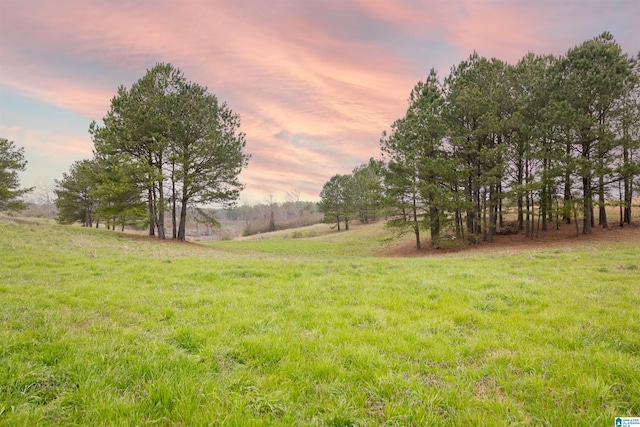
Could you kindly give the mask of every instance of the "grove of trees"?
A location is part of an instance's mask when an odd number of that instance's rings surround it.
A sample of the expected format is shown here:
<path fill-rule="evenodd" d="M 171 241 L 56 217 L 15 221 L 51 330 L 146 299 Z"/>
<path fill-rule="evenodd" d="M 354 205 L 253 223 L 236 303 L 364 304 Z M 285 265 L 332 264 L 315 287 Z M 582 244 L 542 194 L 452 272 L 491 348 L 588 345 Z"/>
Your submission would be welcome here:
<path fill-rule="evenodd" d="M 623 53 L 611 34 L 606 32 L 571 49 L 563 56 L 527 54 L 514 66 L 497 59 L 480 57 L 476 52 L 453 68 L 443 81 L 434 70 L 412 90 L 406 115 L 395 121 L 381 139 L 381 150 L 383 158 L 381 200 L 388 209 L 389 225 L 414 232 L 419 250 L 421 230 L 430 229 L 432 246 L 439 247 L 443 237 L 465 239 L 471 243 L 490 241 L 504 225 L 507 212 L 516 212 L 516 227 L 530 237 L 560 221 L 575 223 L 576 233 L 590 234 L 595 225 L 596 209 L 599 226 L 608 227 L 606 205 L 614 202 L 620 209 L 620 226 L 631 221 L 632 200 L 640 172 L 640 61 Z M 355 202 L 360 195 L 343 175 L 335 175 L 325 185 L 320 196 L 322 210 L 329 222 L 347 221 L 356 210 Z"/>
<path fill-rule="evenodd" d="M 221 102 L 204 87 L 186 80 L 182 72 L 170 64 L 157 64 L 128 89 L 123 86 L 119 88 L 101 125 L 93 122 L 89 129 L 95 146 L 93 159 L 75 163 L 56 185 L 57 203 L 60 221 L 66 223 L 80 221 L 88 227 L 101 220 L 123 226 L 131 221 L 144 222 L 148 225 L 149 235 L 156 235 L 163 240 L 166 236 L 165 221 L 167 213 L 171 214 L 172 237 L 185 241 L 187 208 L 212 203 L 229 206 L 237 199 L 243 187 L 237 177 L 248 162 L 250 156 L 244 153 L 246 135 L 238 131 L 241 119 L 226 104 Z"/>
<path fill-rule="evenodd" d="M 354 218 L 359 219 L 363 224 L 378 217 L 382 204 L 382 173 L 383 163 L 372 158 L 369 162 L 355 168 L 351 174 L 336 174 L 324 185 L 320 195 L 321 200 L 318 204 L 318 210 L 324 214 L 324 222 L 336 224 L 338 231 L 342 230 L 340 223 L 344 222 L 345 230 L 349 230 L 349 222 Z"/>

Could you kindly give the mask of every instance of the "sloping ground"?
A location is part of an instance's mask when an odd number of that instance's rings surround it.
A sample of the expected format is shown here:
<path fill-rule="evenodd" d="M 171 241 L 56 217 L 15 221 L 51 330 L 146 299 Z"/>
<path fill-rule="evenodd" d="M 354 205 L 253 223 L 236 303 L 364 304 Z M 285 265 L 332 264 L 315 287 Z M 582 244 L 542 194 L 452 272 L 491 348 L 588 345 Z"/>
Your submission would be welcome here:
<path fill-rule="evenodd" d="M 248 236 L 237 237 L 235 240 L 257 240 L 272 239 L 276 238 L 279 239 L 313 237 L 332 233 L 333 231 L 329 225 L 321 223 L 303 227 L 281 230 L 265 233 L 260 233 Z"/>
<path fill-rule="evenodd" d="M 306 237 L 288 236 L 207 244 L 179 244 L 103 230 L 34 223 L 0 223 L 0 425 L 223 425 L 232 426 L 515 425 L 604 426 L 616 417 L 640 414 L 640 291 L 640 240 L 618 244 L 614 230 L 594 230 L 604 241 L 571 237 L 569 228 L 563 240 L 576 243 L 566 249 L 528 250 L 546 245 L 506 245 L 504 251 L 474 253 L 475 248 L 447 258 L 372 258 L 390 232 L 380 223 Z M 523 235 L 506 236 L 523 241 Z"/>
<path fill-rule="evenodd" d="M 250 256 L 255 259 L 269 257 L 284 258 L 292 260 L 333 259 L 356 258 L 377 256 L 378 251 L 390 243 L 395 244 L 390 239 L 394 236 L 393 232 L 384 228 L 384 224 L 380 222 L 375 224 L 354 226 L 348 231 L 338 231 L 325 224 L 321 224 L 294 230 L 268 233 L 230 241 L 207 242 L 206 246 L 214 247 L 237 255 Z"/>
<path fill-rule="evenodd" d="M 553 223 L 548 230 L 541 230 L 528 239 L 523 231 L 508 235 L 496 235 L 492 243 L 482 242 L 475 245 L 468 245 L 461 241 L 448 241 L 443 243 L 443 247 L 435 249 L 430 246 L 428 231 L 422 231 L 422 249 L 418 251 L 415 246 L 415 236 L 410 232 L 398 237 L 398 230 L 386 229 L 384 221 L 367 224 L 352 223 L 348 231 L 339 231 L 330 225 L 322 224 L 238 238 L 233 241 L 202 242 L 198 241 L 179 242 L 171 239 L 161 240 L 141 233 L 113 232 L 101 229 L 99 234 L 106 236 L 115 234 L 120 239 L 154 246 L 158 244 L 184 250 L 191 255 L 196 255 L 202 250 L 217 248 L 218 255 L 235 256 L 252 254 L 266 256 L 279 256 L 303 258 L 331 257 L 346 258 L 368 256 L 393 257 L 418 257 L 483 254 L 508 255 L 524 251 L 552 248 L 569 248 L 576 246 L 614 245 L 620 243 L 640 243 L 640 221 L 636 220 L 631 225 L 619 226 L 617 222 L 613 222 L 606 228 L 595 226 L 591 235 L 576 234 L 575 224 L 559 224 L 559 230 Z M 56 227 L 52 221 L 1 215 L 0 222 L 8 224 L 19 224 L 38 227 Z M 68 226 L 79 231 L 80 227 Z"/>
<path fill-rule="evenodd" d="M 415 240 L 404 241 L 398 244 L 380 251 L 380 255 L 396 257 L 437 256 L 449 254 L 454 254 L 488 252 L 504 253 L 517 252 L 530 249 L 542 249 L 560 247 L 570 247 L 576 245 L 593 245 L 640 242 L 640 224 L 636 222 L 622 227 L 617 224 L 611 224 L 608 228 L 595 227 L 592 234 L 588 235 L 580 234 L 576 235 L 575 225 L 560 224 L 557 230 L 555 224 L 549 229 L 538 233 L 531 238 L 527 238 L 523 231 L 508 235 L 496 235 L 492 243 L 483 242 L 473 245 L 454 244 L 438 249 L 431 248 L 429 239 L 423 239 L 422 243 L 423 247 L 420 251 L 416 250 Z"/>
<path fill-rule="evenodd" d="M 261 247 L 267 250 L 268 246 L 257 241 L 269 240 L 272 246 L 282 245 L 293 250 L 304 240 L 306 245 L 315 244 L 317 249 L 323 251 L 328 244 L 336 247 L 331 252 L 337 256 L 368 255 L 387 257 L 414 257 L 492 253 L 507 255 L 523 251 L 540 249 L 590 245 L 608 245 L 612 244 L 640 242 L 640 220 L 620 228 L 617 222 L 611 223 L 608 228 L 595 226 L 591 235 L 576 234 L 575 225 L 561 223 L 557 230 L 555 224 L 551 224 L 548 230 L 541 230 L 529 239 L 522 230 L 514 234 L 494 236 L 493 243 L 481 242 L 475 245 L 468 245 L 460 241 L 448 241 L 443 243 L 444 247 L 437 249 L 431 248 L 428 231 L 422 231 L 422 250 L 416 250 L 415 237 L 411 232 L 397 236 L 397 231 L 386 229 L 383 220 L 369 225 L 353 224 L 348 231 L 338 231 L 325 223 L 293 230 L 280 231 L 237 239 L 235 242 L 223 242 L 216 246 L 220 248 L 229 247 L 249 249 Z"/>

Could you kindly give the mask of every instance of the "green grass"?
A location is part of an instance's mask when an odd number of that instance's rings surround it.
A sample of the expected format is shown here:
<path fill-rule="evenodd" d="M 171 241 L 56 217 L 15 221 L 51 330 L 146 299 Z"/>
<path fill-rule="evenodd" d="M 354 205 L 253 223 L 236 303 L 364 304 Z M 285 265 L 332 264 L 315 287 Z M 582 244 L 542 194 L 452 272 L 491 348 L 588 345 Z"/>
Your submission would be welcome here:
<path fill-rule="evenodd" d="M 329 259 L 344 258 L 360 258 L 374 256 L 380 248 L 389 245 L 394 237 L 394 233 L 385 229 L 382 222 L 368 226 L 362 226 L 348 232 L 332 232 L 327 225 L 322 224 L 304 228 L 299 231 L 282 231 L 234 241 L 214 242 L 208 242 L 207 246 L 218 248 L 231 253 L 240 254 L 245 257 L 259 258 L 279 256 L 279 260 L 298 258 L 305 261 L 329 258 Z"/>
<path fill-rule="evenodd" d="M 640 244 L 584 245 L 558 249 L 406 259 L 373 257 L 384 231 L 375 226 L 305 238 L 280 237 L 196 245 L 161 244 L 125 238 L 120 233 L 45 224 L 0 224 L 0 425 L 226 425 L 337 426 L 508 425 L 591 426 L 612 425 L 614 417 L 640 415 Z"/>

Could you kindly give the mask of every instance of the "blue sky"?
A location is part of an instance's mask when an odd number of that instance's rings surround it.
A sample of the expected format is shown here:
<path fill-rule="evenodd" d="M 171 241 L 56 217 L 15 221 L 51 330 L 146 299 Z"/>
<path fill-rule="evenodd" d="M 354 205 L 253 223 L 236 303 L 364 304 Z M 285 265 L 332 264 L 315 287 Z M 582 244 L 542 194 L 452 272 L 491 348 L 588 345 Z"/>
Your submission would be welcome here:
<path fill-rule="evenodd" d="M 0 3 L 0 135 L 25 148 L 28 164 L 20 179 L 24 186 L 51 184 L 76 160 L 91 157 L 92 144 L 87 130 L 92 120 L 101 121 L 119 84 L 128 87 L 158 62 L 169 62 L 182 70 L 188 79 L 206 86 L 241 116 L 251 162 L 240 178 L 246 185 L 241 201 L 252 203 L 264 201 L 269 193 L 282 202 L 287 191 L 298 190 L 306 200 L 316 200 L 323 184 L 335 173 L 347 173 L 370 157 L 379 157 L 379 139 L 383 130 L 405 113 L 407 97 L 416 82 L 426 77 L 433 66 L 443 78 L 451 68 L 473 52 L 514 63 L 528 52 L 558 55 L 606 30 L 612 33 L 625 52 L 635 56 L 640 50 L 640 0 L 503 1 L 499 0 L 191 0 L 181 1 L 5 0 Z"/>

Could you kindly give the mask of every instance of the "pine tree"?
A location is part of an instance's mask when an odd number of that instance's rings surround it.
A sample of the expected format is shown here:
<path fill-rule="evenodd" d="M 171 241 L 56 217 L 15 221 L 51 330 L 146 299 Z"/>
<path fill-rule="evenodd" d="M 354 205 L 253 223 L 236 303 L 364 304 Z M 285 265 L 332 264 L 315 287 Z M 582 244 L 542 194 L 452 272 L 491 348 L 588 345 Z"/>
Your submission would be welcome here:
<path fill-rule="evenodd" d="M 20 182 L 18 176 L 18 171 L 24 171 L 27 163 L 24 157 L 24 148 L 15 146 L 14 142 L 0 137 L 0 211 L 19 211 L 26 208 L 26 203 L 20 198 L 34 189 L 28 188 L 20 189 Z"/>

